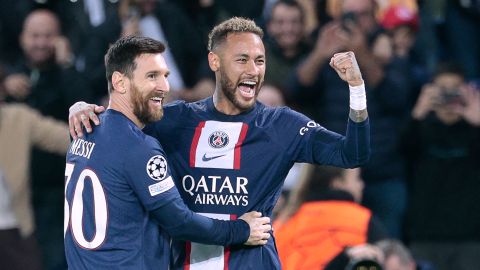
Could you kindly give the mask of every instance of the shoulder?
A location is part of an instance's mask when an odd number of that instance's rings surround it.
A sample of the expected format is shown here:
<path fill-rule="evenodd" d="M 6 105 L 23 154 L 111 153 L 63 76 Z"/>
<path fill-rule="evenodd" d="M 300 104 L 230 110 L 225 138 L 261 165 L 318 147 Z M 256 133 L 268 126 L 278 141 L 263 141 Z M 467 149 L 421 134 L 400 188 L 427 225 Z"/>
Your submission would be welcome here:
<path fill-rule="evenodd" d="M 177 120 L 179 117 L 187 115 L 190 113 L 196 113 L 203 112 L 207 111 L 208 107 L 208 101 L 207 103 L 208 98 L 199 101 L 188 103 L 182 100 L 178 100 L 167 104 L 164 107 L 164 115 L 165 119 L 160 120 L 163 121 L 165 120 L 170 121 Z"/>
<path fill-rule="evenodd" d="M 111 145 L 113 149 L 117 149 L 125 153 L 131 153 L 134 155 L 150 149 L 156 149 L 160 148 L 159 142 L 154 138 L 146 134 L 139 128 L 124 116 L 113 114 L 103 114 L 99 117 L 102 124 L 95 133 L 96 136 L 100 136 L 106 143 Z"/>
<path fill-rule="evenodd" d="M 272 107 L 263 105 L 262 103 L 257 103 L 257 105 L 260 105 L 258 109 L 258 113 L 259 119 L 273 123 L 278 124 L 284 124 L 287 122 L 297 121 L 306 122 L 311 121 L 308 117 L 286 106 Z"/>

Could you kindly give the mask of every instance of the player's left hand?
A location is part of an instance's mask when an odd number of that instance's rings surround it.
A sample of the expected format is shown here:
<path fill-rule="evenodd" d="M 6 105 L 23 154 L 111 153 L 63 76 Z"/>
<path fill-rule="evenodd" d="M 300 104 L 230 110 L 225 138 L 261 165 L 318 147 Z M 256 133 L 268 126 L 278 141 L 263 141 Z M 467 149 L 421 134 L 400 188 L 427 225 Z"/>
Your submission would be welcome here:
<path fill-rule="evenodd" d="M 270 217 L 262 217 L 262 213 L 254 211 L 250 212 L 244 214 L 238 218 L 247 222 L 250 227 L 250 235 L 248 239 L 244 244 L 247 245 L 265 245 L 270 237 L 271 237 L 270 233 L 272 229 L 270 222 Z"/>
<path fill-rule="evenodd" d="M 358 86 L 364 83 L 363 82 L 362 75 L 354 54 L 352 51 L 344 52 L 334 54 L 330 61 L 330 66 L 335 70 L 342 80 L 346 81 L 350 86 Z"/>

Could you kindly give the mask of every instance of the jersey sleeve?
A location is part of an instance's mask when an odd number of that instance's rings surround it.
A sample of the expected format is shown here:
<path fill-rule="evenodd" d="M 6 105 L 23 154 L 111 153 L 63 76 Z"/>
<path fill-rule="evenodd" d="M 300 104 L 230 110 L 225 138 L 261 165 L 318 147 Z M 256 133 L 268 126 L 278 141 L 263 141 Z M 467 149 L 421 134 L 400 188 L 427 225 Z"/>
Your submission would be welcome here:
<path fill-rule="evenodd" d="M 347 128 L 346 135 L 344 136 L 328 130 L 304 115 L 287 108 L 283 108 L 278 122 L 281 128 L 277 128 L 279 140 L 287 140 L 280 144 L 285 145 L 287 154 L 293 162 L 304 162 L 337 166 L 347 168 L 356 167 L 368 161 L 370 153 L 370 131 L 368 119 L 359 123 L 355 123 L 350 119 L 346 122 Z"/>
<path fill-rule="evenodd" d="M 138 146 L 131 147 L 127 164 L 125 164 L 125 169 L 127 173 L 127 181 L 147 210 L 152 210 L 162 206 L 169 201 L 179 197 L 178 191 L 177 191 L 173 181 L 167 159 L 159 144 L 143 142 L 135 142 Z M 151 141 L 154 142 L 153 138 Z"/>
<path fill-rule="evenodd" d="M 241 244 L 247 241 L 250 233 L 249 225 L 244 220 L 227 221 L 211 219 L 197 214 L 191 211 L 185 204 L 181 198 L 174 184 L 171 174 L 168 162 L 164 153 L 157 142 L 157 145 L 135 147 L 135 149 L 131 155 L 131 164 L 127 164 L 128 180 L 141 202 L 163 229 L 171 236 L 178 239 L 210 244 L 227 246 L 237 244 Z M 152 142 L 156 142 L 152 137 Z"/>

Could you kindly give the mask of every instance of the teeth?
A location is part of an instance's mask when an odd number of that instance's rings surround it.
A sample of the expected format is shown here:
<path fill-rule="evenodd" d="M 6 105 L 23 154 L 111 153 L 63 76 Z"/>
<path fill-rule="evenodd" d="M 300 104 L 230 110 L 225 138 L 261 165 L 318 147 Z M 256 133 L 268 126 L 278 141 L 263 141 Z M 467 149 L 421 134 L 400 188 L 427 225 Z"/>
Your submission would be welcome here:
<path fill-rule="evenodd" d="M 160 101 L 163 99 L 159 97 L 154 97 L 152 98 L 151 99 L 151 100 L 156 101 Z"/>
<path fill-rule="evenodd" d="M 241 83 L 249 85 L 251 86 L 255 86 L 256 84 L 256 82 L 248 81 L 246 81 Z"/>

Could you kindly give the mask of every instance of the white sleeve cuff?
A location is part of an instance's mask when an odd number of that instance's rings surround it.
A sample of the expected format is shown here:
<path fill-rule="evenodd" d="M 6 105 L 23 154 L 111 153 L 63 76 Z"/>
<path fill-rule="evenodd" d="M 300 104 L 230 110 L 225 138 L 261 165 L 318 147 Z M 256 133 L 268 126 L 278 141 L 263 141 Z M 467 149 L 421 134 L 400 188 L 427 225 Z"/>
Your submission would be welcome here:
<path fill-rule="evenodd" d="M 350 96 L 350 108 L 354 110 L 363 110 L 367 108 L 366 103 L 366 96 L 365 85 L 363 82 L 361 85 L 357 86 L 350 86 L 349 84 Z"/>

